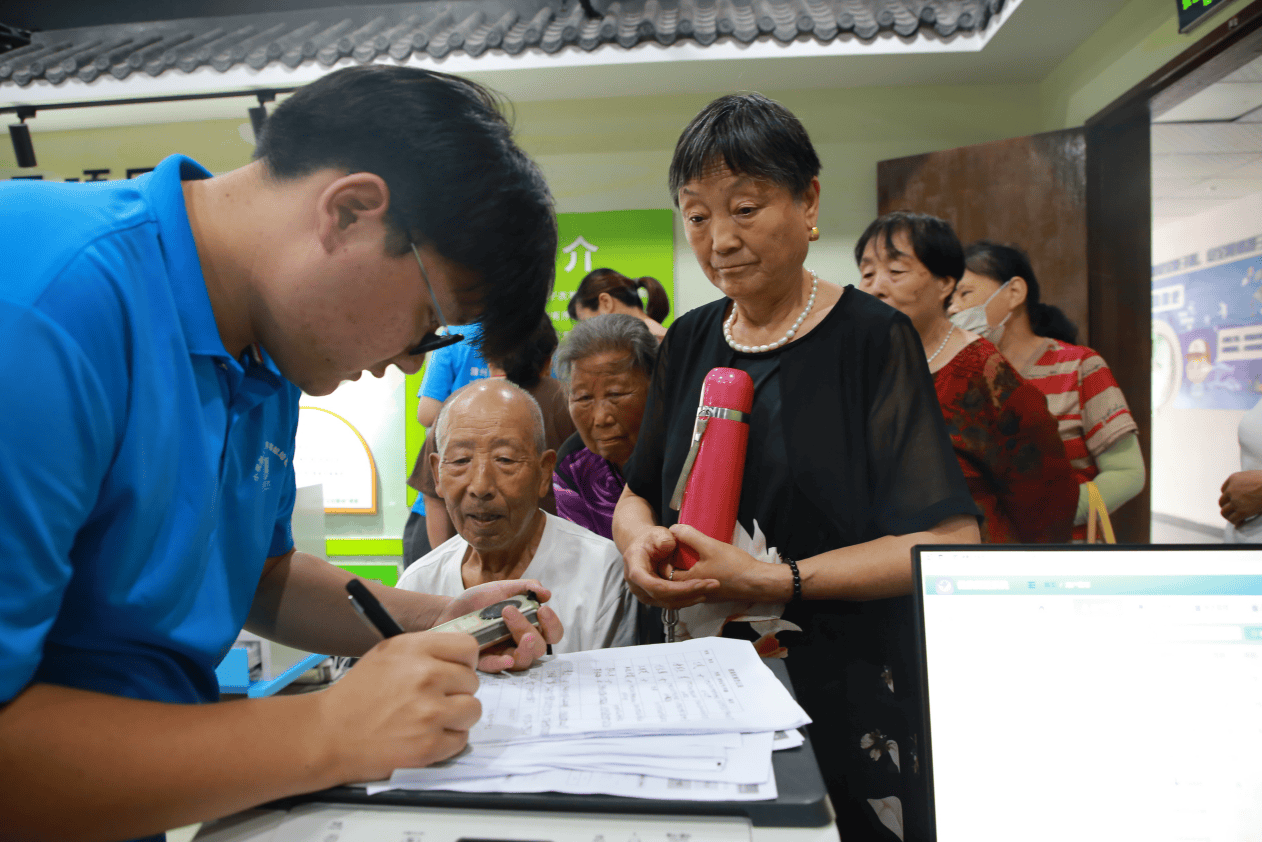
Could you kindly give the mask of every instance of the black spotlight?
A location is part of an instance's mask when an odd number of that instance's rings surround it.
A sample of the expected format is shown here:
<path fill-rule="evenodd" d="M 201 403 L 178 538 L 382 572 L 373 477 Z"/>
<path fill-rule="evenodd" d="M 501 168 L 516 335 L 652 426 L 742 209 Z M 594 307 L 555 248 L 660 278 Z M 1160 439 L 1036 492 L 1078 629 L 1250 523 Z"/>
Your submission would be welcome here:
<path fill-rule="evenodd" d="M 254 134 L 256 146 L 261 135 L 268 114 L 264 104 L 275 100 L 275 93 L 259 93 L 257 96 L 259 105 L 248 109 L 248 112 Z"/>
<path fill-rule="evenodd" d="M 22 122 L 10 125 L 9 130 L 17 164 L 21 168 L 32 168 L 38 166 L 28 126 L 24 121 L 35 116 L 35 109 L 22 108 L 17 110 L 17 115 Z"/>

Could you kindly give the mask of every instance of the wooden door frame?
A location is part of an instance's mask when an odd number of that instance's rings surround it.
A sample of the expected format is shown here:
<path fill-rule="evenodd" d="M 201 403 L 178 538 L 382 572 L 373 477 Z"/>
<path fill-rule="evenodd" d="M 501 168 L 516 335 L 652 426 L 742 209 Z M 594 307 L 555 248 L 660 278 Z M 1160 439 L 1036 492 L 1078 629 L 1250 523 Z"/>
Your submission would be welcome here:
<path fill-rule="evenodd" d="M 1114 513 L 1114 524 L 1119 542 L 1146 543 L 1150 540 L 1151 432 L 1151 355 L 1143 352 L 1151 343 L 1151 120 L 1262 54 L 1262 0 L 1254 0 L 1203 38 L 1086 121 L 1089 331 L 1092 345 L 1110 365 L 1134 414 L 1149 476 L 1141 495 Z"/>

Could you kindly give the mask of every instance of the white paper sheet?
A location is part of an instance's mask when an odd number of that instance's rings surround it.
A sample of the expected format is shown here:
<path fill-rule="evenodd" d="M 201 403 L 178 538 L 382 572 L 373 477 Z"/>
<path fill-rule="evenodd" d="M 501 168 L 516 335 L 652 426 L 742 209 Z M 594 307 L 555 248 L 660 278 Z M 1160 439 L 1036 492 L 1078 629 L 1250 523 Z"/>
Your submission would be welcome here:
<path fill-rule="evenodd" d="M 656 738 L 625 737 L 615 740 L 600 740 L 606 750 L 591 752 L 573 752 L 566 749 L 575 741 L 562 741 L 558 746 L 546 741 L 520 745 L 498 745 L 479 747 L 457 758 L 434 767 L 412 770 L 406 780 L 423 788 L 440 782 L 531 773 L 546 769 L 577 771 L 634 773 L 703 781 L 744 784 L 765 782 L 769 773 L 773 738 L 771 731 L 760 734 L 739 735 L 741 743 L 735 747 L 712 747 L 697 743 L 682 746 L 682 751 L 673 756 L 636 752 L 639 742 Z"/>
<path fill-rule="evenodd" d="M 394 788 L 458 790 L 468 792 L 557 792 L 684 800 L 763 800 L 777 797 L 771 758 L 776 743 L 786 748 L 802 744 L 797 728 L 810 720 L 746 641 L 708 638 L 679 643 L 575 653 L 559 656 L 522 673 L 480 676 L 483 719 L 471 730 L 469 747 L 460 756 L 424 769 L 397 769 L 389 783 L 370 784 L 369 793 Z"/>
<path fill-rule="evenodd" d="M 707 638 L 677 643 L 587 651 L 562 655 L 523 672 L 482 676 L 478 696 L 483 706 L 483 717 L 470 732 L 470 743 L 516 742 L 587 735 L 617 736 L 789 730 L 809 723 L 810 719 L 763 662 L 749 642 L 722 638 Z"/>
<path fill-rule="evenodd" d="M 777 751 L 799 747 L 805 743 L 805 737 L 798 729 L 784 731 L 777 731 L 773 743 L 773 750 Z"/>
<path fill-rule="evenodd" d="M 574 794 L 602 794 L 651 799 L 708 801 L 738 801 L 773 800 L 778 796 L 773 774 L 769 772 L 767 780 L 759 784 L 737 784 L 697 781 L 678 778 L 606 772 L 582 772 L 558 770 L 526 775 L 518 775 L 451 782 L 441 786 L 418 786 L 409 781 L 410 773 L 424 770 L 397 770 L 388 784 L 370 784 L 368 790 L 369 795 L 392 789 L 440 789 L 465 792 L 512 793 L 556 792 Z"/>

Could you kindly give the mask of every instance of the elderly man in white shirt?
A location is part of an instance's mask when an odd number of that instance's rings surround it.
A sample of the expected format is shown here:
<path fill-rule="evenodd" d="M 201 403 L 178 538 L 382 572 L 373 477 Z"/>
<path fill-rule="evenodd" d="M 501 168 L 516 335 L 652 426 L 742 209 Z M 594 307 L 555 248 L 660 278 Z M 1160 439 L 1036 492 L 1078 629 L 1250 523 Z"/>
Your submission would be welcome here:
<path fill-rule="evenodd" d="M 475 585 L 505 579 L 536 579 L 554 592 L 550 603 L 566 629 L 564 639 L 553 647 L 556 653 L 629 645 L 634 642 L 636 617 L 634 598 L 625 584 L 621 557 L 613 542 L 577 525 L 544 512 L 538 506 L 551 487 L 556 452 L 545 449 L 543 419 L 537 403 L 528 393 L 503 379 L 479 380 L 457 391 L 445 401 L 433 429 L 438 446 L 430 461 L 437 487 L 458 534 L 409 566 L 397 586 L 412 591 L 454 596 Z"/>

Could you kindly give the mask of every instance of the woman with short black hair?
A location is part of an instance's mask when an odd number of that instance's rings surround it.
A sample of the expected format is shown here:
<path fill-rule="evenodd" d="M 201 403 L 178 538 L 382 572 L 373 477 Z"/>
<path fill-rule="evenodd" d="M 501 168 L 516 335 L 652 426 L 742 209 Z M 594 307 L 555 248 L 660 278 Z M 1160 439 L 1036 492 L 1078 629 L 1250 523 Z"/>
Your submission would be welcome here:
<path fill-rule="evenodd" d="M 977 512 L 952 453 L 915 330 L 905 317 L 861 291 L 832 285 L 804 267 L 810 242 L 818 238 L 819 161 L 805 128 L 787 108 L 758 94 L 739 94 L 712 101 L 682 132 L 670 167 L 670 185 L 687 238 L 704 273 L 725 297 L 678 317 L 661 345 L 637 446 L 625 472 L 628 484 L 614 514 L 614 538 L 623 552 L 628 583 L 643 603 L 680 610 L 681 625 L 688 623 L 689 607 L 706 601 L 783 606 L 781 618 L 751 635 L 762 653 L 784 657 L 799 700 L 814 720 L 810 730 L 845 840 L 891 837 L 883 819 L 900 828 L 907 817 L 907 838 L 923 838 L 923 780 L 915 758 L 921 747 L 910 603 L 912 546 L 924 543 L 970 543 L 978 541 Z M 703 380 L 714 366 L 747 371 L 755 387 L 737 530 L 763 537 L 779 554 L 747 552 L 680 525 L 669 503 L 689 449 Z M 680 542 L 697 550 L 701 560 L 687 571 L 672 564 Z M 738 634 L 736 623 L 728 623 L 723 633 Z"/>

